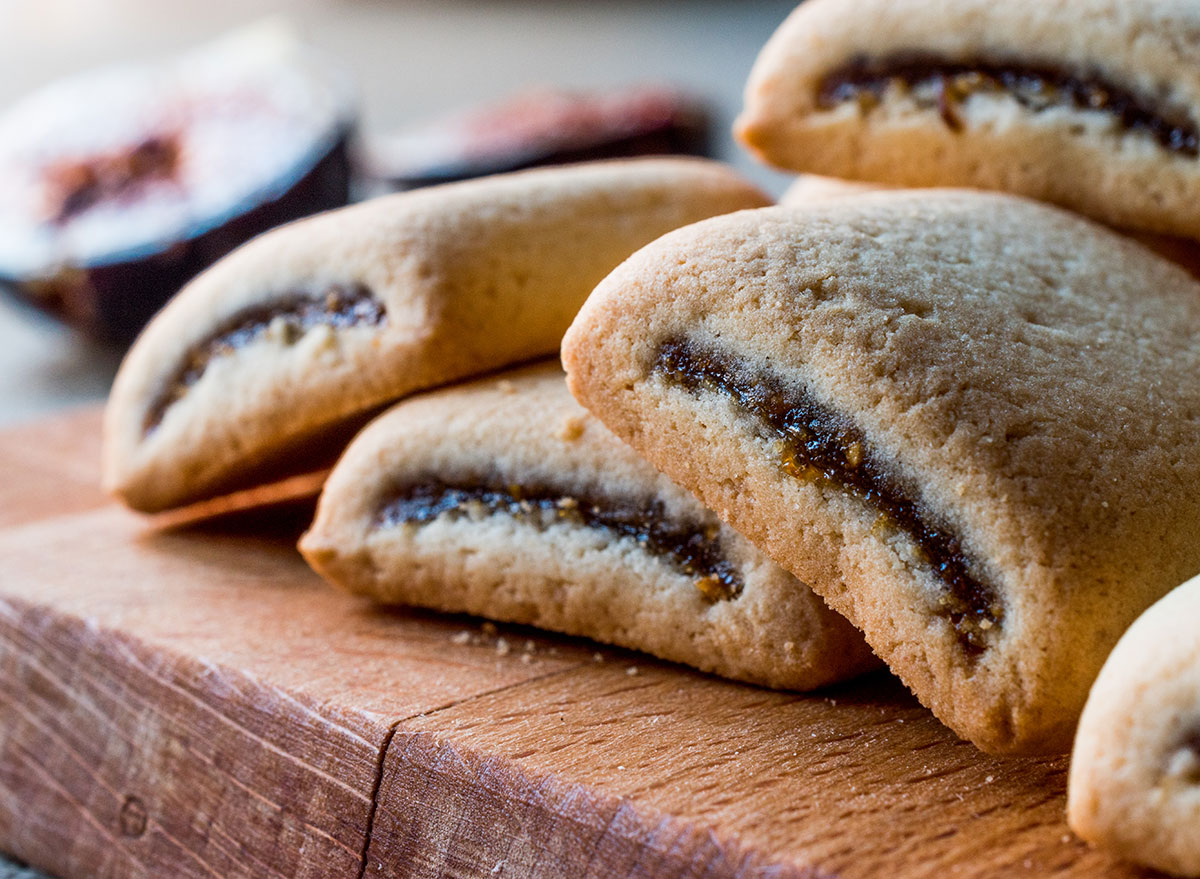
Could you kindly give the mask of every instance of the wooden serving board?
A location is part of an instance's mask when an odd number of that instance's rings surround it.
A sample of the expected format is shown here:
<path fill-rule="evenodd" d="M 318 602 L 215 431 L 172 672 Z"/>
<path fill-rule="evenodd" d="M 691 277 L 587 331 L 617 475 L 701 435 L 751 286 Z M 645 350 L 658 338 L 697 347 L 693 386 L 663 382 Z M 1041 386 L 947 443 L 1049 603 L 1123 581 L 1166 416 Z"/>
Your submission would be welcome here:
<path fill-rule="evenodd" d="M 1066 759 L 995 759 L 956 739 L 885 674 L 813 695 L 778 693 L 723 681 L 618 650 L 462 617 L 374 608 L 323 586 L 293 550 L 295 519 L 279 509 L 205 528 L 168 526 L 127 513 L 103 499 L 96 487 L 98 414 L 89 410 L 0 435 L 0 848 L 60 877 L 612 877 L 1126 877 L 1140 875 L 1073 839 L 1063 820 Z"/>

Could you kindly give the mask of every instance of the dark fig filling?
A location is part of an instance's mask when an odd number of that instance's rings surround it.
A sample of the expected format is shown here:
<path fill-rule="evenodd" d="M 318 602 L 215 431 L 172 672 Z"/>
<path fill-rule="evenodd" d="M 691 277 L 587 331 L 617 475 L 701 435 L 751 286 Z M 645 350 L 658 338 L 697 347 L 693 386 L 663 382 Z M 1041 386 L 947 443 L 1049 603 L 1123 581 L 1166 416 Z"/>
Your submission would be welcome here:
<path fill-rule="evenodd" d="M 799 389 L 788 387 L 775 375 L 688 339 L 672 339 L 662 344 L 653 370 L 692 393 L 709 392 L 721 394 L 733 401 L 740 410 L 760 423 L 782 446 L 780 465 L 787 474 L 800 479 L 825 482 L 864 501 L 878 512 L 883 522 L 908 534 L 935 575 L 945 586 L 936 611 L 950 620 L 967 655 L 976 656 L 988 647 L 990 633 L 997 629 L 1003 617 L 1003 607 L 994 591 L 971 574 L 970 565 L 955 534 L 937 524 L 933 516 L 901 489 L 888 474 L 861 433 L 849 420 L 831 411 Z"/>
<path fill-rule="evenodd" d="M 1053 64 L 1034 64 L 977 59 L 957 62 L 934 56 L 908 53 L 882 58 L 859 57 L 825 75 L 819 84 L 818 105 L 827 110 L 852 100 L 870 106 L 880 102 L 888 88 L 894 84 L 925 93 L 930 106 L 936 106 L 948 127 L 956 131 L 964 126 L 957 107 L 974 93 L 1005 93 L 1033 113 L 1054 107 L 1104 112 L 1116 119 L 1124 130 L 1146 132 L 1168 151 L 1190 158 L 1200 157 L 1200 130 L 1186 111 L 1164 107 L 1095 73 L 1078 73 Z"/>
<path fill-rule="evenodd" d="M 735 566 L 722 553 L 715 526 L 669 519 L 660 500 L 636 501 L 563 492 L 546 486 L 503 485 L 485 480 L 456 484 L 433 479 L 405 485 L 392 493 L 376 515 L 375 527 L 391 527 L 406 523 L 426 523 L 444 515 L 507 515 L 541 529 L 557 522 L 604 530 L 621 537 L 631 537 L 645 550 L 694 580 L 697 590 L 709 601 L 729 600 L 740 596 L 744 584 Z"/>
<path fill-rule="evenodd" d="M 205 338 L 191 347 L 183 356 L 181 365 L 165 383 L 162 390 L 149 407 L 143 425 L 144 433 L 149 434 L 160 424 L 167 410 L 198 382 L 213 361 L 248 345 L 271 331 L 279 334 L 286 344 L 294 343 L 315 327 L 328 326 L 336 329 L 362 326 L 377 327 L 387 322 L 385 306 L 362 284 L 333 285 L 320 294 L 291 294 L 265 304 L 245 309 L 232 316 Z"/>

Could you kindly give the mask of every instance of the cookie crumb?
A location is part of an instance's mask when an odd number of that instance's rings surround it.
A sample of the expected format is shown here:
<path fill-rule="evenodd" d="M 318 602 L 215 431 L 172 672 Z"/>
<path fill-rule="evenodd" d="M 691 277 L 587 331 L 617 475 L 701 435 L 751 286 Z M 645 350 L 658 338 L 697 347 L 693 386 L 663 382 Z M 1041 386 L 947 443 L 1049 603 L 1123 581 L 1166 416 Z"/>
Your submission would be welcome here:
<path fill-rule="evenodd" d="M 497 382 L 497 387 L 499 391 L 505 394 L 512 394 L 516 392 L 516 388 L 513 382 L 507 379 L 503 379 Z"/>
<path fill-rule="evenodd" d="M 496 642 L 496 651 L 498 655 L 504 656 L 508 654 L 511 650 L 509 643 L 504 637 L 499 637 Z"/>
<path fill-rule="evenodd" d="M 570 442 L 578 439 L 582 436 L 585 426 L 585 420 L 583 416 L 577 415 L 571 415 L 564 418 L 560 423 L 556 436 L 561 440 Z"/>
<path fill-rule="evenodd" d="M 596 663 L 600 663 L 604 661 L 604 656 L 598 652 L 594 652 L 592 656 L 592 661 Z"/>
<path fill-rule="evenodd" d="M 471 642 L 471 633 L 465 630 L 457 633 L 450 638 L 451 642 L 457 645 L 465 645 Z"/>
<path fill-rule="evenodd" d="M 637 666 L 631 666 L 626 669 L 626 676 L 635 676 L 639 674 L 639 670 Z"/>
<path fill-rule="evenodd" d="M 531 654 L 527 653 L 523 653 L 520 657 L 520 660 L 522 663 L 527 665 L 531 663 L 533 658 Z"/>
<path fill-rule="evenodd" d="M 995 780 L 993 775 L 988 775 L 985 779 L 985 783 L 991 784 Z"/>

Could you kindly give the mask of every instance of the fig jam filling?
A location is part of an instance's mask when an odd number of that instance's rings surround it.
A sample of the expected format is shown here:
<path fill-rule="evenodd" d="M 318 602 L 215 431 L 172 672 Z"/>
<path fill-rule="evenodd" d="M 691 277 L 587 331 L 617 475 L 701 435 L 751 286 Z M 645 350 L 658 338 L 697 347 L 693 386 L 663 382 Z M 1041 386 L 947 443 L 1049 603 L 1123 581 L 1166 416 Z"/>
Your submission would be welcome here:
<path fill-rule="evenodd" d="M 830 411 L 799 389 L 785 387 L 779 377 L 686 339 L 672 339 L 662 344 L 653 370 L 692 393 L 713 392 L 729 398 L 741 411 L 758 421 L 781 445 L 780 467 L 792 477 L 832 485 L 867 503 L 879 512 L 882 523 L 907 533 L 932 572 L 945 586 L 935 611 L 950 621 L 967 656 L 976 656 L 988 646 L 990 633 L 998 628 L 1004 610 L 994 591 L 974 577 L 957 537 L 939 525 L 889 477 L 865 438 L 849 420 Z"/>
<path fill-rule="evenodd" d="M 269 334 L 288 345 L 294 344 L 310 330 L 321 325 L 337 329 L 360 326 L 375 327 L 386 323 L 386 309 L 363 284 L 332 285 L 320 294 L 291 294 L 262 305 L 247 308 L 233 315 L 207 337 L 194 345 L 185 353 L 181 365 L 165 384 L 163 390 L 150 406 L 143 424 L 144 433 L 149 434 L 160 424 L 167 410 L 198 382 L 213 361 L 230 354 Z"/>
<path fill-rule="evenodd" d="M 61 225 L 103 201 L 119 199 L 133 192 L 139 187 L 152 180 L 168 180 L 176 177 L 181 151 L 179 135 L 153 135 L 122 151 L 76 160 L 64 160 L 51 165 L 44 170 L 52 222 Z"/>
<path fill-rule="evenodd" d="M 376 516 L 375 527 L 392 527 L 406 523 L 427 523 L 443 515 L 474 516 L 504 514 L 541 529 L 558 522 L 607 531 L 620 537 L 631 537 L 646 551 L 668 562 L 673 568 L 692 578 L 696 589 L 710 602 L 735 599 L 744 587 L 736 567 L 722 554 L 715 527 L 670 519 L 659 500 L 640 502 L 562 492 L 546 486 L 502 485 L 482 480 L 478 483 L 450 484 L 436 479 L 409 484 L 392 493 Z"/>
<path fill-rule="evenodd" d="M 826 110 L 852 100 L 869 107 L 880 102 L 891 85 L 898 85 L 922 94 L 915 97 L 937 108 L 947 126 L 956 132 L 964 127 L 958 106 L 975 93 L 1007 94 L 1033 113 L 1054 107 L 1108 113 L 1125 130 L 1149 133 L 1165 150 L 1190 158 L 1200 157 L 1200 131 L 1185 111 L 1165 108 L 1095 73 L 1082 74 L 1051 64 L 1008 63 L 981 59 L 955 63 L 939 57 L 908 53 L 884 58 L 857 57 L 823 77 L 818 88 L 818 105 Z"/>

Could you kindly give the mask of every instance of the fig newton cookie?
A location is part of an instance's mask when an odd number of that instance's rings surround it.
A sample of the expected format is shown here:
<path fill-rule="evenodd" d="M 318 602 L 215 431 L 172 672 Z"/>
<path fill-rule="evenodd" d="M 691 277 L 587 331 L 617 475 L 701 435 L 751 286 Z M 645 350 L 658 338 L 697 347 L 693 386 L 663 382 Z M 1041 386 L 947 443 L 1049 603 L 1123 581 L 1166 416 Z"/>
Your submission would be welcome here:
<path fill-rule="evenodd" d="M 851 181 L 811 174 L 800 174 L 796 178 L 779 199 L 778 204 L 788 206 L 801 206 L 818 201 L 850 197 L 869 192 L 877 192 L 895 188 L 883 184 Z M 1135 230 L 1117 230 L 1186 269 L 1195 277 L 1200 278 L 1200 243 L 1192 239 Z"/>
<path fill-rule="evenodd" d="M 137 510 L 159 510 L 259 482 L 273 469 L 296 466 L 315 450 L 331 456 L 344 448 L 345 426 L 360 424 L 367 412 L 414 391 L 554 352 L 566 327 L 594 284 L 631 252 L 669 230 L 709 216 L 768 203 L 765 196 L 725 167 L 705 160 L 657 159 L 590 164 L 504 175 L 378 199 L 279 228 L 240 248 L 189 284 L 145 330 L 120 368 L 106 413 L 104 470 L 106 486 Z"/>
<path fill-rule="evenodd" d="M 962 736 L 993 752 L 1066 751 L 1092 680 L 1119 634 L 1148 605 L 1200 568 L 1200 298 L 1200 287 L 1182 270 L 1128 240 L 1067 212 L 1008 196 L 952 190 L 866 194 L 799 207 L 768 208 L 705 221 L 666 235 L 621 265 L 594 291 L 564 340 L 563 355 L 574 395 L 609 427 L 862 629 L 872 647 L 941 719 Z"/>
<path fill-rule="evenodd" d="M 817 174 L 799 174 L 779 199 L 779 204 L 792 205 L 802 205 L 833 198 L 844 198 L 861 195 L 865 192 L 877 192 L 896 188 L 888 185 L 864 183 L 859 180 L 842 180 Z M 1152 232 L 1139 232 L 1132 229 L 1116 229 L 1121 233 L 1187 269 L 1194 276 L 1200 278 L 1200 241 Z"/>
<path fill-rule="evenodd" d="M 1068 816 L 1071 827 L 1086 840 L 1110 848 L 1127 859 L 1180 876 L 1200 877 L 1200 581 L 1197 577 L 1173 591 L 1143 614 L 1120 639 L 1093 687 L 1079 725 L 1069 778 Z"/>
<path fill-rule="evenodd" d="M 500 620 L 530 624 L 644 651 L 729 677 L 779 687 L 807 690 L 878 666 L 859 633 L 797 579 L 773 563 L 622 443 L 572 400 L 557 362 L 406 400 L 375 421 L 353 442 L 327 482 L 313 527 L 300 545 L 310 564 L 334 584 L 377 600 L 472 613 Z"/>
<path fill-rule="evenodd" d="M 788 206 L 802 206 L 820 201 L 839 199 L 867 193 L 877 192 L 891 188 L 885 185 L 860 181 L 854 181 L 814 174 L 800 174 L 791 183 L 780 198 L 778 204 Z"/>
<path fill-rule="evenodd" d="M 1118 226 L 1200 238 L 1200 4 L 1178 0 L 1074 0 L 1070 2 L 967 0 L 855 0 L 809 0 L 798 7 L 762 50 L 746 86 L 745 107 L 735 127 L 740 140 L 765 162 L 787 169 L 912 186 L 958 185 L 1007 191 L 1059 204 Z"/>

